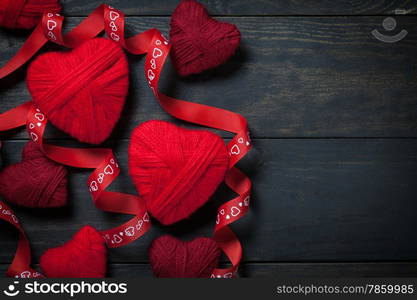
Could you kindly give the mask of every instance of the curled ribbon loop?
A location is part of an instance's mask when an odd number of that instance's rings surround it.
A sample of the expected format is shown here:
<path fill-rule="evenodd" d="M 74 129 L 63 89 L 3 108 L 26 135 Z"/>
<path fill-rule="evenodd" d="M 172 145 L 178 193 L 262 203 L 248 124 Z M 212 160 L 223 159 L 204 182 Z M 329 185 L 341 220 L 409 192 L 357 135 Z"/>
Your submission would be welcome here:
<path fill-rule="evenodd" d="M 140 34 L 124 39 L 124 15 L 121 11 L 103 4 L 96 9 L 74 29 L 64 36 L 62 34 L 63 17 L 56 14 L 45 14 L 40 23 L 20 50 L 0 71 L 0 78 L 7 76 L 26 62 L 49 40 L 62 46 L 72 48 L 97 35 L 104 30 L 109 38 L 116 42 L 129 52 L 138 55 L 146 54 L 145 67 L 145 77 L 147 82 L 163 109 L 173 116 L 185 121 L 230 132 L 235 134 L 228 146 L 230 157 L 230 163 L 225 182 L 239 196 L 221 205 L 216 218 L 213 237 L 232 263 L 231 267 L 223 269 L 218 268 L 213 271 L 212 278 L 230 278 L 235 276 L 242 258 L 242 248 L 238 239 L 228 225 L 242 218 L 249 209 L 251 185 L 249 178 L 235 166 L 249 151 L 252 146 L 246 119 L 239 114 L 222 109 L 172 98 L 160 92 L 158 86 L 161 73 L 171 48 L 169 41 L 156 29 L 150 29 Z M 46 118 L 32 103 L 29 102 L 0 116 L 0 130 L 6 130 L 26 124 L 31 139 L 38 143 L 49 158 L 57 162 L 74 167 L 95 169 L 88 179 L 88 188 L 97 207 L 106 211 L 131 214 L 136 216 L 119 227 L 101 232 L 109 247 L 116 247 L 124 245 L 140 237 L 149 229 L 150 224 L 144 201 L 136 196 L 106 191 L 106 187 L 116 178 L 120 171 L 111 149 L 74 149 L 50 145 L 43 142 L 43 133 L 47 122 Z M 14 115 L 22 109 L 26 114 L 19 123 Z"/>
<path fill-rule="evenodd" d="M 119 166 L 111 149 L 78 149 L 55 146 L 43 143 L 43 134 L 45 130 L 47 122 L 46 116 L 32 104 L 27 114 L 26 128 L 32 140 L 40 145 L 43 152 L 51 159 L 59 163 L 78 168 L 93 168 L 95 169 L 89 177 L 87 181 L 87 185 L 94 202 L 97 207 L 105 211 L 136 215 L 131 220 L 115 228 L 107 230 L 101 232 L 109 248 L 121 247 L 141 237 L 150 227 L 149 220 L 144 202 L 140 197 L 128 194 L 106 191 L 105 189 L 116 179 L 120 172 Z M 144 222 L 144 218 L 148 220 L 143 226 L 135 227 L 140 221 Z"/>
<path fill-rule="evenodd" d="M 169 53 L 171 46 L 169 43 L 159 31 L 155 31 L 147 53 L 145 64 L 145 76 L 151 89 L 158 100 L 163 109 L 173 116 L 182 120 L 209 127 L 232 132 L 236 134 L 228 145 L 230 160 L 229 170 L 226 175 L 226 184 L 239 196 L 222 205 L 219 209 L 216 219 L 216 224 L 213 237 L 232 263 L 232 267 L 224 269 L 215 269 L 210 277 L 215 278 L 230 278 L 235 276 L 242 257 L 242 248 L 238 239 L 228 225 L 244 216 L 248 210 L 249 204 L 251 185 L 249 178 L 244 175 L 239 169 L 235 167 L 236 163 L 244 157 L 252 147 L 248 131 L 247 120 L 240 115 L 229 111 L 205 105 L 180 100 L 167 96 L 159 91 L 158 85 L 163 66 Z"/>
<path fill-rule="evenodd" d="M 36 278 L 43 277 L 41 274 L 31 268 L 30 267 L 31 259 L 29 242 L 22 227 L 21 226 L 18 219 L 10 207 L 9 207 L 2 201 L 0 201 L 0 219 L 4 220 L 12 225 L 18 230 L 19 234 L 19 239 L 16 253 L 14 258 L 7 272 L 7 276 L 11 277 L 20 278 Z"/>
<path fill-rule="evenodd" d="M 150 226 L 150 222 L 144 202 L 140 197 L 128 194 L 106 191 L 105 189 L 116 179 L 120 172 L 116 159 L 111 149 L 78 149 L 55 146 L 43 142 L 43 135 L 48 121 L 45 115 L 30 101 L 11 110 L 0 115 L 0 131 L 7 130 L 25 125 L 31 139 L 39 145 L 46 156 L 55 161 L 62 164 L 78 168 L 84 168 L 95 169 L 88 179 L 87 183 L 88 187 L 96 206 L 104 211 L 135 215 L 127 222 L 115 228 L 105 230 L 100 232 L 105 240 L 108 247 L 113 248 L 120 247 L 130 243 L 139 238 L 149 230 Z M 18 248 L 15 258 L 10 267 L 8 273 L 9 276 L 16 276 L 27 270 L 30 270 L 30 253 L 29 242 L 24 234 L 23 230 L 17 222 L 9 222 L 19 230 L 20 234 Z"/>

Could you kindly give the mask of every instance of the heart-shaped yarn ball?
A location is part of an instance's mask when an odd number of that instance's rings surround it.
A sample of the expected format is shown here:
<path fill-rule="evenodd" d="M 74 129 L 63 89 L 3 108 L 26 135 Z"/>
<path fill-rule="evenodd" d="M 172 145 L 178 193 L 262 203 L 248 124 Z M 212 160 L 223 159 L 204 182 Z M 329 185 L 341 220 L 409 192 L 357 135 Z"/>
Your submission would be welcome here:
<path fill-rule="evenodd" d="M 11 28 L 17 28 L 28 29 L 33 27 L 38 24 L 42 17 L 43 13 L 56 13 L 60 12 L 61 8 L 58 0 L 0 0 L 0 26 Z"/>
<path fill-rule="evenodd" d="M 158 238 L 152 242 L 149 251 L 150 261 L 153 272 L 156 277 L 165 278 L 208 278 L 211 276 L 213 269 L 217 267 L 218 262 L 221 252 L 215 241 L 210 238 L 197 238 L 191 241 L 183 242 L 171 236 L 167 235 Z"/>
<path fill-rule="evenodd" d="M 55 248 L 49 249 L 40 257 L 40 266 L 43 272 L 47 277 L 54 278 L 104 278 L 106 273 L 107 258 L 106 255 L 106 248 L 104 239 L 97 230 L 90 226 L 83 226 L 73 237 L 73 238 L 62 246 Z"/>
<path fill-rule="evenodd" d="M 241 35 L 239 31 L 235 25 L 218 21 L 210 17 L 205 7 L 195 0 L 182 0 L 172 15 L 170 26 L 170 38 L 172 45 L 171 57 L 174 65 L 178 73 L 182 76 L 199 73 L 205 70 L 216 67 L 224 63 L 234 54 L 240 43 Z"/>
<path fill-rule="evenodd" d="M 133 131 L 129 148 L 129 171 L 138 192 L 145 200 L 149 212 L 164 225 L 169 225 L 188 217 L 208 200 L 223 180 L 229 163 L 229 156 L 224 142 L 217 134 L 204 130 L 188 130 L 164 121 L 148 121 L 140 125 Z"/>
<path fill-rule="evenodd" d="M 67 200 L 67 172 L 65 167 L 56 163 L 44 156 L 38 145 L 33 142 L 28 142 L 23 149 L 21 162 L 4 168 L 0 173 L 0 195 L 10 202 L 21 206 L 30 207 L 59 207 L 65 205 Z"/>
<path fill-rule="evenodd" d="M 55 126 L 82 142 L 98 144 L 107 139 L 120 117 L 128 90 L 128 64 L 124 53 L 120 46 L 111 40 L 102 38 L 96 38 L 88 41 L 69 52 L 52 52 L 41 55 L 31 64 L 28 70 L 27 85 L 35 103 Z"/>

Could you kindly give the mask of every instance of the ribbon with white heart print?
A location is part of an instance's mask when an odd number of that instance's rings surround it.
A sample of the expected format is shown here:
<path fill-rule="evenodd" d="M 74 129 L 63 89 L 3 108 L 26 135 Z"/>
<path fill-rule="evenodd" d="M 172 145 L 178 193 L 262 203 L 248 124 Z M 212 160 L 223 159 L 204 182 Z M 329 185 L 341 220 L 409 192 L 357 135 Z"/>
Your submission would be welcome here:
<path fill-rule="evenodd" d="M 155 96 L 164 110 L 173 116 L 188 122 L 235 133 L 235 135 L 228 144 L 230 159 L 229 169 L 225 179 L 226 183 L 238 196 L 222 205 L 218 211 L 213 237 L 232 263 L 231 267 L 222 269 L 218 268 L 214 270 L 211 278 L 229 278 L 235 276 L 242 257 L 242 248 L 238 239 L 228 225 L 242 218 L 247 212 L 249 208 L 251 185 L 249 178 L 235 166 L 249 151 L 252 146 L 246 119 L 239 114 L 227 110 L 177 99 L 168 96 L 160 92 L 158 86 L 161 73 L 171 48 L 169 41 L 155 28 L 125 40 L 124 35 L 124 13 L 106 5 L 104 12 L 105 16 L 105 30 L 107 35 L 131 53 L 136 54 L 146 54 L 145 69 L 145 77 Z M 113 32 L 117 32 L 117 36 L 112 36 Z"/>
<path fill-rule="evenodd" d="M 126 39 L 124 38 L 125 18 L 122 12 L 110 6 L 102 4 L 76 27 L 67 34 L 62 34 L 63 17 L 57 14 L 45 14 L 41 21 L 27 41 L 19 51 L 0 71 L 0 78 L 5 77 L 28 61 L 48 40 L 68 48 L 72 48 L 97 35 L 104 30 L 109 38 L 118 43 L 127 51 L 133 54 L 141 55 L 146 54 L 145 65 L 145 77 L 147 82 L 163 109 L 176 118 L 189 122 L 234 133 L 235 135 L 228 144 L 230 159 L 229 169 L 226 175 L 225 182 L 238 196 L 221 205 L 216 216 L 213 237 L 231 262 L 232 266 L 227 268 L 216 268 L 210 277 L 217 278 L 230 278 L 235 276 L 242 258 L 242 247 L 237 237 L 230 228 L 229 225 L 243 217 L 249 209 L 251 182 L 247 176 L 235 166 L 249 152 L 252 146 L 246 119 L 239 114 L 227 110 L 177 99 L 168 96 L 159 91 L 158 85 L 161 73 L 171 48 L 170 42 L 156 29 L 151 29 Z M 90 177 L 88 183 L 90 192 L 97 206 L 104 210 L 131 213 L 135 208 L 135 196 L 105 191 L 106 186 L 117 176 L 119 170 L 111 149 L 76 149 L 87 155 L 79 162 L 67 161 L 68 155 L 73 149 L 43 144 L 41 137 L 45 126 L 36 127 L 36 113 L 42 113 L 32 106 L 27 128 L 31 138 L 41 144 L 48 157 L 63 164 L 79 167 L 96 169 Z M 104 234 L 108 245 L 112 246 L 124 243 L 120 238 L 128 236 L 137 228 L 143 229 L 146 223 L 149 229 L 149 217 L 146 212 L 142 215 L 136 215 L 134 219 L 123 225 L 130 225 L 117 233 L 118 229 Z M 128 208 L 119 203 L 124 202 L 128 203 Z M 100 157 L 100 161 L 95 160 L 97 155 Z M 91 160 L 86 159 L 92 154 Z"/>
<path fill-rule="evenodd" d="M 44 276 L 30 267 L 31 263 L 31 254 L 30 245 L 25 233 L 18 219 L 12 209 L 6 205 L 3 201 L 0 200 L 0 219 L 3 220 L 12 225 L 18 230 L 19 235 L 19 239 L 16 253 L 14 258 L 7 272 L 7 276 L 11 277 L 20 278 L 38 278 Z"/>
<path fill-rule="evenodd" d="M 228 278 L 235 277 L 239 265 L 242 258 L 242 248 L 238 239 L 228 225 L 242 218 L 248 212 L 251 187 L 251 182 L 248 177 L 235 166 L 249 151 L 252 147 L 247 122 L 245 118 L 239 114 L 226 110 L 218 108 L 177 99 L 168 96 L 160 92 L 158 88 L 159 79 L 165 62 L 170 50 L 171 46 L 158 30 L 153 37 L 148 50 L 145 63 L 145 75 L 149 85 L 163 109 L 173 116 L 182 120 L 204 126 L 228 131 L 236 134 L 228 144 L 228 148 L 230 157 L 229 169 L 225 178 L 226 185 L 239 195 L 231 200 L 220 206 L 216 218 L 216 222 L 213 237 L 231 262 L 232 266 L 228 268 L 216 268 L 211 275 L 212 278 Z"/>
<path fill-rule="evenodd" d="M 44 143 L 43 135 L 48 121 L 45 115 L 33 103 L 30 101 L 0 115 L 0 131 L 10 130 L 25 125 L 31 139 L 38 144 L 43 152 L 48 158 L 64 165 L 80 168 L 95 169 L 88 178 L 87 185 L 96 206 L 100 209 L 109 212 L 135 215 L 130 220 L 114 228 L 100 231 L 109 248 L 121 247 L 135 241 L 148 231 L 151 226 L 145 203 L 139 196 L 128 194 L 107 191 L 106 188 L 119 176 L 120 170 L 114 154 L 111 149 L 99 148 L 70 148 L 52 145 Z M 20 231 L 20 238 L 15 258 L 10 266 L 7 275 L 12 276 L 20 276 L 27 275 L 30 270 L 30 250 L 28 241 L 22 229 L 18 223 L 8 221 Z"/>

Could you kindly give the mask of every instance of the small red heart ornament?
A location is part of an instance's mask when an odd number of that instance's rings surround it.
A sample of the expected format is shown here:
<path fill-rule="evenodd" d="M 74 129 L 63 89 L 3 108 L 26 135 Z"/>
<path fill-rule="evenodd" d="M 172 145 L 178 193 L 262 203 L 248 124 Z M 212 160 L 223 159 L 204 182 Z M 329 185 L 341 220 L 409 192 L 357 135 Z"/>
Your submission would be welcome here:
<path fill-rule="evenodd" d="M 65 205 L 67 200 L 67 172 L 65 167 L 54 162 L 47 158 L 36 143 L 32 142 L 28 142 L 23 149 L 21 162 L 7 167 L 0 172 L 0 193 L 7 201 L 21 206 L 30 207 L 59 207 Z"/>
<path fill-rule="evenodd" d="M 171 57 L 174 65 L 180 75 L 185 76 L 192 74 L 196 74 L 208 69 L 216 67 L 224 63 L 234 54 L 240 43 L 241 35 L 239 31 L 235 25 L 224 22 L 220 22 L 210 17 L 205 7 L 195 0 L 183 0 L 177 7 L 172 15 L 170 26 L 170 38 L 172 45 Z"/>
<path fill-rule="evenodd" d="M 224 141 L 217 135 L 207 130 L 188 130 L 164 121 L 148 121 L 140 125 L 133 131 L 129 148 L 129 171 L 138 192 L 145 200 L 149 212 L 164 225 L 169 225 L 188 217 L 208 200 L 223 180 L 229 163 L 229 156 Z"/>
<path fill-rule="evenodd" d="M 167 235 L 154 240 L 151 245 L 149 251 L 150 261 L 152 269 L 156 277 L 165 278 L 209 278 L 214 268 L 216 268 L 221 252 L 215 241 L 210 238 L 197 238 L 191 241 L 183 242 L 171 236 Z"/>
<path fill-rule="evenodd" d="M 38 57 L 29 67 L 27 77 L 27 85 L 35 103 L 55 126 L 82 142 L 98 144 L 108 138 L 120 117 L 128 90 L 128 64 L 124 53 L 120 46 L 111 40 L 102 38 L 96 38 L 88 41 L 71 51 L 46 53 Z"/>
<path fill-rule="evenodd" d="M 47 277 L 54 278 L 104 278 L 106 273 L 106 264 L 107 260 L 106 253 L 106 248 L 104 239 L 92 226 L 83 226 L 73 237 L 73 238 L 62 246 L 48 250 L 40 257 L 40 266 L 43 272 Z"/>

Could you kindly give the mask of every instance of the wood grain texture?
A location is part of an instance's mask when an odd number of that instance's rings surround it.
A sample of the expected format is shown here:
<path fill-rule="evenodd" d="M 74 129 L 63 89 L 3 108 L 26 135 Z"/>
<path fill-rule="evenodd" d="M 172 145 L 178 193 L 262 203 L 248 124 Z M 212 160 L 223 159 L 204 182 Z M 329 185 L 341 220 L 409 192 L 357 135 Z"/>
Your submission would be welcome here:
<path fill-rule="evenodd" d="M 417 274 L 417 263 L 397 263 L 388 262 L 384 263 L 264 263 L 260 264 L 250 263 L 243 263 L 238 274 L 240 277 L 261 278 L 331 278 L 380 277 L 415 277 Z M 126 278 L 139 277 L 148 278 L 153 276 L 150 264 L 144 263 L 136 263 L 122 264 L 112 263 L 108 265 L 107 276 L 115 278 Z M 8 264 L 0 264 L 0 274 L 4 274 L 8 268 Z M 39 265 L 35 264 L 34 267 L 39 269 Z"/>
<path fill-rule="evenodd" d="M 256 148 L 241 165 L 254 182 L 253 206 L 249 215 L 233 226 L 244 246 L 244 261 L 239 274 L 245 277 L 396 277 L 417 276 L 416 202 L 417 188 L 417 111 L 415 107 L 415 92 L 417 88 L 417 46 L 416 19 L 411 16 L 397 16 L 398 30 L 405 28 L 409 33 L 404 40 L 394 44 L 382 43 L 370 35 L 373 29 L 383 30 L 381 25 L 384 15 L 393 15 L 396 8 L 404 8 L 408 14 L 416 14 L 417 1 L 400 0 L 388 1 L 337 1 L 201 0 L 221 20 L 236 24 L 242 32 L 242 45 L 234 57 L 224 66 L 190 78 L 179 78 L 170 65 L 165 69 L 162 80 L 162 91 L 175 97 L 228 109 L 247 116 L 253 135 Z M 35 264 L 45 249 L 57 246 L 68 240 L 82 225 L 89 224 L 101 229 L 110 228 L 127 220 L 128 216 L 105 213 L 95 208 L 84 185 L 90 171 L 70 169 L 70 204 L 65 208 L 39 210 L 15 208 L 31 240 Z M 135 243 L 109 252 L 109 277 L 148 277 L 152 275 L 148 262 L 147 248 L 154 237 L 169 233 L 185 239 L 211 235 L 216 208 L 233 195 L 222 185 L 212 199 L 190 219 L 168 228 L 155 224 L 151 231 Z M 115 149 L 123 170 L 121 176 L 111 186 L 111 190 L 135 193 L 127 168 L 127 149 L 130 133 L 137 124 L 150 119 L 163 119 L 189 126 L 170 117 L 160 108 L 146 84 L 143 74 L 143 57 L 129 56 L 130 74 L 130 91 L 122 118 L 111 137 L 104 145 Z M 167 34 L 170 14 L 178 2 L 171 0 L 115 0 L 106 2 L 127 13 L 127 28 L 130 35 L 155 27 Z M 0 83 L 0 113 L 30 99 L 24 80 L 25 68 Z M 61 0 L 67 20 L 67 28 L 73 28 L 102 1 Z M 22 129 L 0 134 L 5 143 L 4 160 L 6 165 L 20 160 L 20 152 L 28 137 Z M 0 30 L 0 66 L 9 60 L 17 51 L 27 37 L 27 33 Z M 0 275 L 4 273 L 14 254 L 17 238 L 15 230 L 7 225 L 0 229 Z M 68 137 L 51 126 L 45 136 L 58 145 L 78 145 Z M 50 44 L 43 52 L 63 49 Z M 231 134 L 219 132 L 225 139 Z"/>
<path fill-rule="evenodd" d="M 336 1 L 328 0 L 310 0 L 306 1 L 286 0 L 279 1 L 275 0 L 263 0 L 259 1 L 247 0 L 200 0 L 208 9 L 211 14 L 216 15 L 249 15 L 253 16 L 276 15 L 354 15 L 395 14 L 395 9 L 403 9 L 409 14 L 414 14 L 417 6 L 417 1 L 411 0 L 396 0 L 392 1 L 384 0 L 379 1 L 365 0 L 344 1 L 340 0 Z M 175 8 L 179 1 L 173 0 L 144 0 L 140 1 L 132 0 L 110 0 L 105 2 L 129 15 L 170 15 Z M 66 15 L 81 16 L 87 15 L 95 8 L 104 1 L 98 0 L 87 1 L 78 0 L 61 0 Z"/>
<path fill-rule="evenodd" d="M 417 88 L 417 33 L 413 31 L 402 41 L 395 44 L 382 43 L 371 36 L 370 32 L 381 24 L 381 17 L 324 18 L 224 18 L 238 25 L 243 35 L 242 47 L 229 63 L 219 68 L 188 79 L 178 78 L 170 66 L 163 72 L 162 89 L 171 96 L 224 108 L 241 113 L 248 118 L 254 138 L 297 137 L 415 137 L 417 130 L 417 111 L 415 107 L 415 92 Z M 149 118 L 173 120 L 158 105 L 145 82 L 143 74 L 143 58 L 130 56 L 131 88 L 123 118 L 115 131 L 113 138 L 128 138 L 134 125 Z M 23 71 L 0 87 L 1 98 L 0 111 L 4 111 L 29 98 L 23 79 Z M 128 22 L 130 31 L 137 33 L 151 27 L 158 27 L 166 33 L 168 18 L 147 17 L 143 18 L 130 18 Z M 1 31 L 0 46 L 3 50 L 0 59 L 0 64 L 4 64 L 19 48 L 25 37 L 16 38 Z M 416 28 L 417 20 L 412 17 L 403 17 L 398 19 L 403 28 Z M 80 18 L 70 18 L 69 28 L 80 22 Z M 64 137 L 55 133 L 47 137 Z"/>
<path fill-rule="evenodd" d="M 255 140 L 257 151 L 244 163 L 243 168 L 253 180 L 254 186 L 253 206 L 249 215 L 233 226 L 245 246 L 245 262 L 301 262 L 324 261 L 332 262 L 351 261 L 412 261 L 417 259 L 417 242 L 415 235 L 417 221 L 415 217 L 417 188 L 415 181 L 417 177 L 417 140 L 285 140 Z M 67 240 L 83 225 L 89 224 L 101 229 L 110 228 L 126 220 L 127 216 L 108 214 L 95 208 L 84 185 L 88 171 L 71 170 L 70 187 L 70 204 L 66 208 L 37 210 L 16 208 L 16 213 L 20 218 L 31 240 L 36 262 L 42 252 Z M 168 228 L 156 224 L 152 230 L 137 242 L 122 248 L 111 250 L 109 256 L 112 263 L 147 262 L 147 248 L 152 239 L 164 233 L 169 233 L 188 239 L 201 235 L 210 236 L 217 207 L 232 195 L 222 186 L 212 199 L 189 220 Z M 113 190 L 136 193 L 127 174 L 127 141 L 120 141 L 115 147 L 123 172 L 122 176 L 111 186 Z M 9 262 L 13 254 L 16 236 L 13 228 L 5 229 L 0 234 L 0 263 Z M 6 163 L 18 161 L 19 149 L 23 147 L 23 141 L 7 141 L 4 146 Z M 68 141 L 56 141 L 62 145 L 67 145 Z"/>

